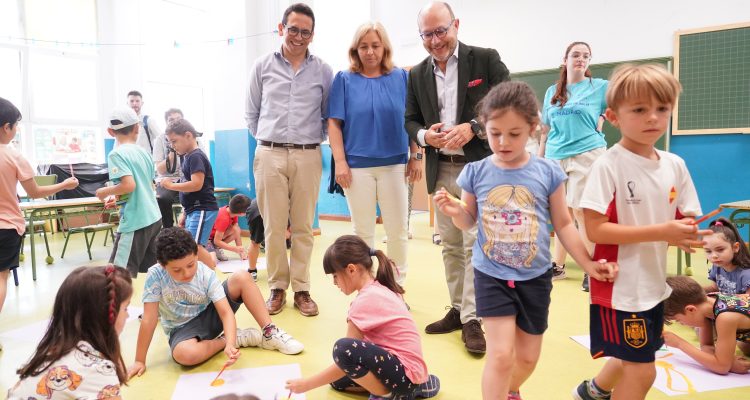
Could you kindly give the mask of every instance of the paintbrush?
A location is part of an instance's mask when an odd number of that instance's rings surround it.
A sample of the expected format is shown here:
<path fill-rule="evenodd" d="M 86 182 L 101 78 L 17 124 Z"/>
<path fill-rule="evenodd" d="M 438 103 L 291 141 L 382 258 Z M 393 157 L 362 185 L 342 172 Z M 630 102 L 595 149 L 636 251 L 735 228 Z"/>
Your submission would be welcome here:
<path fill-rule="evenodd" d="M 721 212 L 721 208 L 717 208 L 709 213 L 694 221 L 694 224 L 697 225 L 703 222 L 704 222 L 710 218 L 714 217 L 716 215 Z"/>
<path fill-rule="evenodd" d="M 227 367 L 229 364 L 229 362 L 226 362 L 214 380 L 212 381 L 210 385 L 213 386 L 214 383 L 216 382 Z"/>

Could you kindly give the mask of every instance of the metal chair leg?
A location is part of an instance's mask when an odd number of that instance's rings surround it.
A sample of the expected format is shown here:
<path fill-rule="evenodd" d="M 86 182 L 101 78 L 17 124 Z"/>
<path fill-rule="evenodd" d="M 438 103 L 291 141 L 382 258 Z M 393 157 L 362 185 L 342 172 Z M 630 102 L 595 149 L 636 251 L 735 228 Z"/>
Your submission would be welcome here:
<path fill-rule="evenodd" d="M 61 256 L 61 259 L 64 258 L 64 257 L 68 243 L 69 240 L 71 235 L 69 232 L 65 237 L 65 241 L 63 249 Z"/>
<path fill-rule="evenodd" d="M 89 260 L 92 260 L 92 257 L 90 249 L 91 249 L 91 244 L 93 241 L 93 236 L 91 242 L 90 242 L 88 238 L 88 234 L 85 230 L 84 232 L 87 249 Z"/>

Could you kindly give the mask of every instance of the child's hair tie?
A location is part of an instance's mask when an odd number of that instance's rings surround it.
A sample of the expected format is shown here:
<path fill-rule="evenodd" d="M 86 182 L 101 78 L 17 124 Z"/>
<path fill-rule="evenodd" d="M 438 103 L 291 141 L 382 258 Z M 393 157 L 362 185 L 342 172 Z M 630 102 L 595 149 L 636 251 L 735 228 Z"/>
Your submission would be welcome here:
<path fill-rule="evenodd" d="M 371 248 L 369 250 L 369 255 L 372 257 L 376 256 L 376 251 L 378 250 Z"/>
<path fill-rule="evenodd" d="M 718 220 L 717 220 L 714 225 L 717 226 L 722 226 L 724 225 L 722 221 Z"/>

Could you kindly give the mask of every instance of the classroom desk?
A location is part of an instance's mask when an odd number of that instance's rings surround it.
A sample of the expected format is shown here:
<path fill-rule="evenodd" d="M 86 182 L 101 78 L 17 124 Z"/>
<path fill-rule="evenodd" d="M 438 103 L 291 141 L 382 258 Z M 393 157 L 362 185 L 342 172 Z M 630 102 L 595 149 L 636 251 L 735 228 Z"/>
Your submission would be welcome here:
<path fill-rule="evenodd" d="M 720 205 L 720 208 L 725 209 L 734 209 L 730 215 L 729 220 L 739 229 L 747 224 L 748 228 L 748 238 L 750 241 L 750 199 L 741 201 L 726 203 Z"/>
<path fill-rule="evenodd" d="M 28 214 L 28 221 L 30 226 L 33 226 L 35 218 L 44 214 L 57 214 L 62 210 L 78 208 L 84 207 L 86 209 L 66 214 L 69 216 L 91 214 L 100 214 L 104 208 L 104 204 L 96 197 L 81 198 L 57 200 L 37 200 L 19 203 L 20 209 L 24 212 Z M 36 268 L 34 231 L 30 235 L 32 272 L 33 280 L 36 280 Z M 47 262 L 52 263 L 54 259 L 48 259 Z M 48 215 L 42 219 L 51 219 Z"/>
<path fill-rule="evenodd" d="M 214 190 L 214 194 L 218 203 L 220 201 L 225 201 L 228 203 L 231 198 L 231 192 L 235 191 L 236 189 L 237 188 L 227 187 L 215 187 Z"/>

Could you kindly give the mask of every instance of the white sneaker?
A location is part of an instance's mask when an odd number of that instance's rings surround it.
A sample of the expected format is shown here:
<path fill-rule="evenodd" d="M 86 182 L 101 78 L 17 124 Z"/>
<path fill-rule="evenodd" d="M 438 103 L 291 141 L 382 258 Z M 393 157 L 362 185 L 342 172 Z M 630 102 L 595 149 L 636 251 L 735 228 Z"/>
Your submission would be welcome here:
<path fill-rule="evenodd" d="M 256 347 L 260 345 L 262 340 L 262 333 L 258 329 L 252 328 L 245 329 L 237 329 L 237 347 Z"/>
<path fill-rule="evenodd" d="M 269 350 L 277 350 L 284 354 L 291 355 L 298 354 L 304 350 L 303 344 L 296 340 L 282 329 L 275 327 L 270 337 L 262 336 L 262 340 L 260 344 L 261 348 Z"/>

